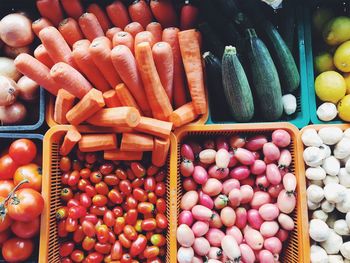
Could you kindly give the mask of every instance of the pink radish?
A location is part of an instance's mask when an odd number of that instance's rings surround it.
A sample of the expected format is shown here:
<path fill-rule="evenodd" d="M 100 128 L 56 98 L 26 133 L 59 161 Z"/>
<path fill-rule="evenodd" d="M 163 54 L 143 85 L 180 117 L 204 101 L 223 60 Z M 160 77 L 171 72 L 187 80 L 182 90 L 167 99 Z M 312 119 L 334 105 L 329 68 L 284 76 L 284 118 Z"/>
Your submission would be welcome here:
<path fill-rule="evenodd" d="M 243 229 L 247 224 L 247 213 L 246 209 L 242 207 L 237 207 L 235 211 L 236 215 L 236 221 L 235 225 L 240 229 Z"/>
<path fill-rule="evenodd" d="M 281 152 L 278 162 L 278 166 L 280 169 L 284 169 L 289 167 L 291 163 L 292 159 L 292 157 L 290 151 L 286 149 L 283 149 Z"/>
<path fill-rule="evenodd" d="M 233 168 L 230 173 L 230 176 L 235 179 L 240 180 L 242 180 L 248 178 L 250 174 L 250 170 L 249 169 L 247 166 L 240 166 Z"/>
<path fill-rule="evenodd" d="M 182 225 L 178 226 L 176 234 L 177 236 L 177 240 L 180 245 L 184 247 L 190 247 L 193 245 L 195 237 L 191 229 L 188 225 L 184 224 L 180 224 Z"/>
<path fill-rule="evenodd" d="M 249 209 L 247 213 L 247 220 L 250 226 L 255 229 L 259 231 L 262 224 L 264 221 L 260 215 L 258 210 L 254 209 Z"/>
<path fill-rule="evenodd" d="M 260 152 L 254 151 L 252 153 L 255 159 L 256 160 L 257 160 L 261 159 L 261 155 Z"/>
<path fill-rule="evenodd" d="M 208 139 L 206 141 L 205 139 L 203 146 L 205 147 L 203 148 L 210 149 L 215 149 L 215 143 L 213 139 Z"/>
<path fill-rule="evenodd" d="M 218 260 L 222 258 L 223 252 L 220 248 L 216 247 L 211 247 L 208 254 L 209 259 L 216 259 Z M 219 262 L 221 262 L 220 260 Z"/>
<path fill-rule="evenodd" d="M 227 206 L 229 200 L 227 196 L 225 195 L 220 194 L 220 195 L 215 198 L 214 203 L 215 208 L 219 210 Z"/>
<path fill-rule="evenodd" d="M 222 261 L 214 259 L 210 259 L 206 262 L 209 263 L 222 263 Z M 192 262 L 191 261 L 191 263 L 192 263 Z"/>
<path fill-rule="evenodd" d="M 262 249 L 264 240 L 262 236 L 259 231 L 255 230 L 256 229 L 248 228 L 244 233 L 244 238 L 247 244 L 248 245 L 254 250 L 258 250 Z"/>
<path fill-rule="evenodd" d="M 215 162 L 216 151 L 212 149 L 208 149 L 202 150 L 199 154 L 199 158 L 200 162 L 204 163 L 205 164 L 211 164 Z"/>
<path fill-rule="evenodd" d="M 194 206 L 197 204 L 199 197 L 197 192 L 193 190 L 187 192 L 182 196 L 180 204 L 180 208 L 183 210 L 191 210 L 193 206 Z"/>
<path fill-rule="evenodd" d="M 296 188 L 296 184 L 297 184 L 295 175 L 291 173 L 286 173 L 283 177 L 283 185 L 286 191 L 290 193 L 294 193 L 294 192 Z"/>
<path fill-rule="evenodd" d="M 249 245 L 245 244 L 240 244 L 239 246 L 241 253 L 241 258 L 244 263 L 254 263 L 255 261 L 255 256 L 254 252 L 250 247 Z"/>
<path fill-rule="evenodd" d="M 236 219 L 236 215 L 234 210 L 230 207 L 225 207 L 221 210 L 220 215 L 220 217 L 222 222 L 224 226 L 229 227 L 233 226 L 235 223 Z"/>
<path fill-rule="evenodd" d="M 279 147 L 283 148 L 289 146 L 291 142 L 291 137 L 289 133 L 287 131 L 279 129 L 280 130 L 275 130 L 272 134 L 272 142 L 278 146 Z"/>
<path fill-rule="evenodd" d="M 287 214 L 291 213 L 295 208 L 296 204 L 296 199 L 293 193 L 288 193 L 286 190 L 282 190 L 279 194 L 277 200 L 277 204 L 280 211 Z"/>
<path fill-rule="evenodd" d="M 189 211 L 182 211 L 179 215 L 179 222 L 178 222 L 181 226 L 181 224 L 185 224 L 189 226 L 191 226 L 193 223 L 193 217 L 191 212 Z"/>
<path fill-rule="evenodd" d="M 263 236 L 265 238 L 272 237 L 276 235 L 279 229 L 279 226 L 277 222 L 275 221 L 266 221 L 261 225 L 260 230 L 260 232 Z"/>
<path fill-rule="evenodd" d="M 274 261 L 274 257 L 272 253 L 270 251 L 266 250 L 261 250 L 259 253 L 259 262 L 262 263 L 273 263 Z"/>
<path fill-rule="evenodd" d="M 194 256 L 192 259 L 191 263 L 204 263 L 202 258 L 197 256 Z"/>
<path fill-rule="evenodd" d="M 218 166 L 218 168 L 227 168 L 230 161 L 230 156 L 229 152 L 225 149 L 219 149 L 216 154 L 215 159 L 216 166 Z"/>
<path fill-rule="evenodd" d="M 210 209 L 204 206 L 200 205 L 195 205 L 192 209 L 191 211 L 193 215 L 194 219 L 202 221 L 210 221 L 212 217 L 213 213 Z"/>
<path fill-rule="evenodd" d="M 220 168 L 216 165 L 211 165 L 208 171 L 209 176 L 213 178 L 215 178 L 221 180 L 227 177 L 229 173 L 229 168 Z"/>
<path fill-rule="evenodd" d="M 230 191 L 228 198 L 229 198 L 230 206 L 232 206 L 234 208 L 240 205 L 242 194 L 241 196 L 241 191 L 237 189 L 234 189 Z"/>
<path fill-rule="evenodd" d="M 177 256 L 177 261 L 180 263 L 192 263 L 192 261 L 194 257 L 194 251 L 192 247 L 181 247 L 178 249 Z"/>
<path fill-rule="evenodd" d="M 237 166 L 238 160 L 235 158 L 234 153 L 233 151 L 229 151 L 230 156 L 230 160 L 228 166 L 230 168 L 234 167 L 236 164 Z"/>
<path fill-rule="evenodd" d="M 266 168 L 266 176 L 269 181 L 272 185 L 276 185 L 280 183 L 282 179 L 280 172 L 276 164 L 272 163 L 270 164 L 268 164 Z"/>
<path fill-rule="evenodd" d="M 203 237 L 199 237 L 194 240 L 193 248 L 196 254 L 200 256 L 204 256 L 208 254 L 210 249 L 210 245 L 207 239 Z"/>
<path fill-rule="evenodd" d="M 252 200 L 254 193 L 253 188 L 249 185 L 242 185 L 241 189 L 240 187 L 241 197 L 241 204 L 245 204 L 248 203 Z"/>
<path fill-rule="evenodd" d="M 263 205 L 269 203 L 271 203 L 271 198 L 269 194 L 265 192 L 261 191 L 256 191 L 258 192 L 255 192 L 251 201 L 250 204 L 253 209 L 258 209 Z"/>
<path fill-rule="evenodd" d="M 276 235 L 277 238 L 282 242 L 286 241 L 289 235 L 288 231 L 287 231 L 283 229 L 279 229 L 279 230 Z"/>
<path fill-rule="evenodd" d="M 267 144 L 267 140 L 266 136 L 262 135 L 257 135 L 248 139 L 245 145 L 245 148 L 251 151 L 257 151 L 261 149 L 266 142 Z"/>
<path fill-rule="evenodd" d="M 280 213 L 278 207 L 274 204 L 263 204 L 259 209 L 259 213 L 263 220 L 267 221 L 271 221 L 276 219 Z"/>
<path fill-rule="evenodd" d="M 192 230 L 195 236 L 195 237 L 199 237 L 203 236 L 208 232 L 209 228 L 209 224 L 208 222 L 198 221 L 192 225 Z"/>
<path fill-rule="evenodd" d="M 218 137 L 216 139 L 216 146 L 218 150 L 223 149 L 227 150 L 228 152 L 229 148 L 229 145 L 227 140 L 226 137 L 222 136 Z"/>
<path fill-rule="evenodd" d="M 239 262 L 239 261 L 241 257 L 241 253 L 237 242 L 233 236 L 227 235 L 221 240 L 221 246 L 224 252 L 228 258 L 234 262 Z"/>
<path fill-rule="evenodd" d="M 279 185 L 272 185 L 268 188 L 268 192 L 272 198 L 277 198 L 279 194 L 283 189 L 283 185 L 281 184 L 277 184 Z"/>
<path fill-rule="evenodd" d="M 280 151 L 278 147 L 273 143 L 271 142 L 267 142 L 269 143 L 265 143 L 263 147 L 263 153 L 266 158 L 271 161 L 277 161 L 279 159 L 280 155 Z"/>
<path fill-rule="evenodd" d="M 183 182 L 183 187 L 185 191 L 195 190 L 197 187 L 197 183 L 192 179 L 194 178 L 185 178 Z"/>
<path fill-rule="evenodd" d="M 204 206 L 210 209 L 213 209 L 214 207 L 214 203 L 211 197 L 208 195 L 204 193 L 202 192 L 204 191 L 200 191 L 199 194 L 199 204 Z"/>
<path fill-rule="evenodd" d="M 270 160 L 266 157 L 264 157 L 263 161 L 267 164 L 265 165 L 270 164 L 275 162 Z"/>
<path fill-rule="evenodd" d="M 271 237 L 266 239 L 265 238 L 264 244 L 264 248 L 268 250 L 273 254 L 279 254 L 281 252 L 282 248 L 282 242 L 276 237 Z"/>
<path fill-rule="evenodd" d="M 235 136 L 231 136 L 229 140 L 230 147 L 234 149 L 243 147 L 244 146 L 246 142 L 245 138 L 242 137 L 238 135 L 233 135 Z"/>
<path fill-rule="evenodd" d="M 254 186 L 255 180 L 252 176 L 250 176 L 242 180 L 240 180 L 241 185 L 248 185 L 252 187 Z"/>
<path fill-rule="evenodd" d="M 180 152 L 182 158 L 192 161 L 194 161 L 195 158 L 194 153 L 190 145 L 186 144 L 182 144 Z"/>
<path fill-rule="evenodd" d="M 215 211 L 213 211 L 213 214 L 210 222 L 209 223 L 210 228 L 220 228 L 224 225 L 223 224 L 221 220 L 220 215 Z"/>
<path fill-rule="evenodd" d="M 285 214 L 281 213 L 278 218 L 278 221 L 282 228 L 288 231 L 290 231 L 294 229 L 294 223 L 293 219 L 289 216 Z"/>
<path fill-rule="evenodd" d="M 193 177 L 194 181 L 199 184 L 205 184 L 209 178 L 209 176 L 206 170 L 201 166 L 195 166 L 194 168 Z"/>
<path fill-rule="evenodd" d="M 228 195 L 231 190 L 234 189 L 239 189 L 240 187 L 240 182 L 236 179 L 230 179 L 226 180 L 223 184 L 222 193 L 226 195 Z"/>
<path fill-rule="evenodd" d="M 231 226 L 226 229 L 226 235 L 230 235 L 234 237 L 239 245 L 240 244 L 241 244 L 243 240 L 243 236 L 241 230 L 236 226 Z"/>
<path fill-rule="evenodd" d="M 192 175 L 194 171 L 194 167 L 193 162 L 187 159 L 185 159 L 181 162 L 180 167 L 180 171 L 181 175 L 185 176 L 183 177 L 188 177 Z"/>
<path fill-rule="evenodd" d="M 267 178 L 266 175 L 258 175 L 256 178 L 255 185 L 261 190 L 266 191 L 267 189 L 270 185 L 270 183 Z"/>
<path fill-rule="evenodd" d="M 205 236 L 207 240 L 208 240 L 211 246 L 220 247 L 221 245 L 221 241 L 224 237 L 225 235 L 220 229 L 210 228 L 208 232 L 207 232 Z"/>
<path fill-rule="evenodd" d="M 202 187 L 202 191 L 210 196 L 215 196 L 217 195 L 221 192 L 222 188 L 222 183 L 218 180 L 214 178 L 209 178 L 206 182 Z"/>
<path fill-rule="evenodd" d="M 260 160 L 255 160 L 253 164 L 250 166 L 250 170 L 252 174 L 256 175 L 260 175 L 264 173 L 266 169 L 266 165 L 264 161 Z"/>
<path fill-rule="evenodd" d="M 254 163 L 255 159 L 255 158 L 251 151 L 248 150 L 243 148 L 237 148 L 234 152 L 235 157 L 241 164 L 246 165 L 252 165 Z"/>
<path fill-rule="evenodd" d="M 187 144 L 191 147 L 191 148 L 194 154 L 194 156 L 198 156 L 202 149 L 202 148 L 199 143 L 192 141 Z"/>

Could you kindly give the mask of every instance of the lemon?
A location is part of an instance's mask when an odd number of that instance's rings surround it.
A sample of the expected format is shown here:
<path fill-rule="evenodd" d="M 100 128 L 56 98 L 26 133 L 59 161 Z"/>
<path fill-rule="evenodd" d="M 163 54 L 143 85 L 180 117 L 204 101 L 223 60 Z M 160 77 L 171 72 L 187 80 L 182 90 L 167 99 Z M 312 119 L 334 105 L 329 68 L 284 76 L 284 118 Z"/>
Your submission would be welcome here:
<path fill-rule="evenodd" d="M 346 90 L 346 94 L 350 94 L 350 73 L 344 73 L 343 76 L 345 80 L 347 89 Z"/>
<path fill-rule="evenodd" d="M 332 71 L 327 71 L 322 73 L 316 78 L 315 83 L 315 90 L 316 94 L 320 100 L 327 102 L 331 102 L 336 103 L 345 96 L 346 90 L 346 83 L 343 77 L 338 72 Z"/>
<path fill-rule="evenodd" d="M 340 16 L 335 18 L 334 18 L 328 22 L 323 31 L 323 37 L 325 41 L 328 45 L 338 45 L 350 39 L 350 17 Z"/>
<path fill-rule="evenodd" d="M 341 119 L 345 121 L 350 122 L 350 95 L 346 95 L 346 96 L 342 98 L 339 102 L 337 106 L 338 111 L 338 115 Z"/>
<path fill-rule="evenodd" d="M 316 72 L 321 73 L 327 71 L 329 71 L 335 69 L 333 62 L 333 58 L 331 54 L 326 52 L 322 52 L 315 57 L 314 62 Z"/>
<path fill-rule="evenodd" d="M 338 47 L 334 55 L 334 64 L 337 68 L 338 69 L 343 72 L 350 72 L 350 41 L 346 41 Z"/>

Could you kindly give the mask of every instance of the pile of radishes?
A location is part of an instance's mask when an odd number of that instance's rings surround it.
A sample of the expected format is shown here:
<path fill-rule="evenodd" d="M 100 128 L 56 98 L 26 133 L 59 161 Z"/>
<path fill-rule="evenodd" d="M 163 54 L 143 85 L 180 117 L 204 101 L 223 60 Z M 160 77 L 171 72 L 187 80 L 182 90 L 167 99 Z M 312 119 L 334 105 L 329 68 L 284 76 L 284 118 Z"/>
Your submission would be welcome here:
<path fill-rule="evenodd" d="M 252 263 L 258 261 L 264 263 L 279 262 L 279 257 L 282 250 L 283 243 L 289 236 L 288 232 L 294 230 L 294 221 L 288 214 L 292 213 L 296 205 L 296 177 L 288 171 L 292 161 L 292 157 L 289 148 L 292 138 L 286 130 L 275 130 L 270 136 L 262 135 L 257 135 L 246 138 L 240 135 L 226 136 L 221 136 L 198 141 L 189 139 L 186 143 L 181 145 L 181 158 L 180 172 L 182 176 L 183 195 L 180 204 L 181 212 L 178 219 L 177 240 L 179 244 L 177 259 L 179 263 L 222 262 L 237 262 Z"/>
<path fill-rule="evenodd" d="M 317 131 L 312 128 L 306 129 L 302 135 L 302 141 L 306 147 L 303 153 L 304 161 L 308 167 L 305 173 L 309 183 L 307 189 L 308 207 L 311 212 L 311 219 L 309 227 L 309 232 L 311 239 L 316 242 L 311 246 L 311 263 L 334 262 L 350 262 L 350 128 L 343 132 L 339 127 L 333 126 L 327 126 Z"/>

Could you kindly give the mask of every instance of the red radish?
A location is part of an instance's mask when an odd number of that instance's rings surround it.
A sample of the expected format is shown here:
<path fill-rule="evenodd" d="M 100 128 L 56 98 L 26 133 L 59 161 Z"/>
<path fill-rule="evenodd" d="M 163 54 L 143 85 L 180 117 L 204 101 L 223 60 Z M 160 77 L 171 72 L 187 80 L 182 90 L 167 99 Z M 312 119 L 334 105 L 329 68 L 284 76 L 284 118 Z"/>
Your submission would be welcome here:
<path fill-rule="evenodd" d="M 196 183 L 193 179 L 194 178 L 185 178 L 183 182 L 183 187 L 185 191 L 195 190 L 197 188 L 197 184 Z"/>
<path fill-rule="evenodd" d="M 281 213 L 278 218 L 278 221 L 282 228 L 286 230 L 290 231 L 294 229 L 294 223 L 293 219 L 289 216 L 285 214 Z"/>
<path fill-rule="evenodd" d="M 206 221 L 210 221 L 212 217 L 213 213 L 210 209 L 204 206 L 200 205 L 196 205 L 192 208 L 191 212 L 192 210 L 193 217 L 197 220 Z"/>
<path fill-rule="evenodd" d="M 241 253 L 237 242 L 233 236 L 227 235 L 222 239 L 221 244 L 221 246 L 224 252 L 228 258 L 234 262 L 239 262 L 241 257 Z"/>
<path fill-rule="evenodd" d="M 273 263 L 274 261 L 274 257 L 272 253 L 270 251 L 266 250 L 261 250 L 259 253 L 259 262 L 262 263 Z"/>
<path fill-rule="evenodd" d="M 208 171 L 210 177 L 215 178 L 220 180 L 225 178 L 227 177 L 229 173 L 229 169 L 227 168 L 220 168 L 216 165 L 211 165 Z"/>
<path fill-rule="evenodd" d="M 237 207 L 235 211 L 236 215 L 236 220 L 235 224 L 239 229 L 243 229 L 247 224 L 247 213 L 246 209 L 242 207 Z"/>
<path fill-rule="evenodd" d="M 193 174 L 193 178 L 196 183 L 201 184 L 205 184 L 208 180 L 209 177 L 207 171 L 201 166 L 195 166 L 194 169 Z"/>
<path fill-rule="evenodd" d="M 192 262 L 192 261 L 194 257 L 194 251 L 192 247 L 180 247 L 178 250 L 177 255 L 177 259 L 179 263 L 187 263 Z"/>
<path fill-rule="evenodd" d="M 262 249 L 264 240 L 260 232 L 252 228 L 248 228 L 244 233 L 244 238 L 247 244 L 248 245 L 254 250 L 258 250 Z"/>
<path fill-rule="evenodd" d="M 240 180 L 242 180 L 248 178 L 250 174 L 250 170 L 249 169 L 247 166 L 240 166 L 233 168 L 230 173 L 230 176 L 235 179 Z"/>
<path fill-rule="evenodd" d="M 202 150 L 202 148 L 199 143 L 192 141 L 193 142 L 189 142 L 188 144 L 192 150 L 194 154 L 194 156 L 198 156 L 199 154 Z"/>
<path fill-rule="evenodd" d="M 260 230 L 260 232 L 263 236 L 265 238 L 272 237 L 276 235 L 279 229 L 279 226 L 277 222 L 275 221 L 266 221 L 261 225 Z"/>
<path fill-rule="evenodd" d="M 182 211 L 179 215 L 179 225 L 184 224 L 189 225 L 187 226 L 191 226 L 193 223 L 193 217 L 191 212 L 189 211 Z"/>
<path fill-rule="evenodd" d="M 238 162 L 234 155 L 234 152 L 233 151 L 229 151 L 230 156 L 230 160 L 228 166 L 230 168 L 235 167 L 233 166 L 237 165 Z"/>
<path fill-rule="evenodd" d="M 234 189 L 230 191 L 228 198 L 229 198 L 230 206 L 234 208 L 239 206 L 241 201 L 241 197 L 242 197 L 241 193 L 239 189 Z"/>
<path fill-rule="evenodd" d="M 236 226 L 231 226 L 226 229 L 226 235 L 230 235 L 234 237 L 239 245 L 240 244 L 241 244 L 243 240 L 243 236 L 241 230 Z"/>
<path fill-rule="evenodd" d="M 291 142 L 291 137 L 289 133 L 287 131 L 279 129 L 280 130 L 275 130 L 272 134 L 272 142 L 278 146 L 279 147 L 283 148 L 289 146 Z"/>
<path fill-rule="evenodd" d="M 218 150 L 223 149 L 225 149 L 227 152 L 229 149 L 229 145 L 226 139 L 226 137 L 222 136 L 218 137 L 216 139 L 216 146 Z"/>
<path fill-rule="evenodd" d="M 180 224 L 182 225 L 178 226 L 176 236 L 177 234 L 177 240 L 180 245 L 184 247 L 190 247 L 193 245 L 195 238 L 193 233 L 191 229 L 188 225 L 184 224 Z"/>
<path fill-rule="evenodd" d="M 209 221 L 209 226 L 212 228 L 220 228 L 224 225 L 223 224 L 221 220 L 220 215 L 215 211 L 213 211 L 213 213 L 210 223 Z"/>
<path fill-rule="evenodd" d="M 180 208 L 183 210 L 190 210 L 197 204 L 199 197 L 197 192 L 193 190 L 187 192 L 182 196 L 180 204 Z"/>
<path fill-rule="evenodd" d="M 270 183 L 267 178 L 266 175 L 258 175 L 256 178 L 256 179 L 255 183 L 257 187 L 261 190 L 266 191 L 266 190 L 270 185 Z"/>
<path fill-rule="evenodd" d="M 206 148 L 208 149 L 202 150 L 199 154 L 199 158 L 200 162 L 204 163 L 205 164 L 211 164 L 215 162 L 216 151 L 214 149 L 210 149 Z"/>
<path fill-rule="evenodd" d="M 219 149 L 216 154 L 215 159 L 216 166 L 218 166 L 218 168 L 222 168 L 223 169 L 228 167 L 230 160 L 230 156 L 229 152 L 225 149 Z"/>
<path fill-rule="evenodd" d="M 286 173 L 283 177 L 283 185 L 286 191 L 290 193 L 294 193 L 296 188 L 296 184 L 297 184 L 295 175 L 291 173 Z"/>
<path fill-rule="evenodd" d="M 264 221 L 262 217 L 260 215 L 258 210 L 254 209 L 249 209 L 247 213 L 247 220 L 248 222 L 251 227 L 259 231 L 262 224 Z"/>
<path fill-rule="evenodd" d="M 278 167 L 281 169 L 285 169 L 289 167 L 291 163 L 292 159 L 292 157 L 290 151 L 286 149 L 283 149 L 280 154 L 280 156 L 278 162 Z"/>
<path fill-rule="evenodd" d="M 254 193 L 254 192 L 253 188 L 249 185 L 244 185 L 240 188 L 241 196 L 241 204 L 244 204 L 248 203 L 252 200 Z"/>
<path fill-rule="evenodd" d="M 255 192 L 251 201 L 250 204 L 253 209 L 258 209 L 263 205 L 269 203 L 271 203 L 271 198 L 269 194 L 265 192 L 261 191 L 256 191 L 258 192 Z"/>
<path fill-rule="evenodd" d="M 208 232 L 209 228 L 209 224 L 208 222 L 198 221 L 192 225 L 192 230 L 195 236 L 195 237 L 199 237 L 203 236 Z"/>
<path fill-rule="evenodd" d="M 206 262 L 209 263 L 222 263 L 222 261 L 214 259 L 210 259 Z M 191 263 L 192 263 L 192 262 L 191 261 Z"/>
<path fill-rule="evenodd" d="M 203 237 L 199 237 L 194 240 L 193 248 L 196 254 L 200 256 L 204 256 L 208 254 L 210 249 L 210 245 L 207 239 Z"/>
<path fill-rule="evenodd" d="M 222 194 L 228 195 L 231 190 L 234 189 L 238 189 L 240 188 L 240 184 L 238 180 L 236 179 L 229 179 L 227 180 L 223 183 L 222 193 L 224 193 Z"/>
<path fill-rule="evenodd" d="M 246 141 L 245 148 L 249 150 L 250 151 L 257 151 L 261 149 L 266 142 L 267 144 L 267 140 L 266 136 L 262 135 L 259 135 L 252 137 Z"/>
<path fill-rule="evenodd" d="M 251 151 L 248 150 L 243 148 L 237 148 L 234 152 L 235 157 L 241 164 L 246 165 L 252 165 L 254 163 L 255 159 L 255 158 Z"/>
<path fill-rule="evenodd" d="M 221 241 L 225 236 L 225 234 L 219 229 L 214 228 L 210 228 L 205 237 L 209 242 L 211 246 L 220 247 L 221 245 Z"/>
<path fill-rule="evenodd" d="M 241 137 L 237 135 L 233 135 L 235 136 L 230 137 L 229 141 L 230 147 L 234 149 L 244 147 L 244 146 L 246 142 L 245 138 Z"/>
<path fill-rule="evenodd" d="M 296 204 L 296 199 L 293 193 L 287 192 L 286 190 L 282 190 L 279 194 L 277 200 L 277 204 L 280 211 L 287 214 L 291 213 L 295 208 Z"/>
<path fill-rule="evenodd" d="M 203 263 L 203 259 L 200 257 L 194 256 L 192 259 L 191 263 Z"/>
<path fill-rule="evenodd" d="M 203 145 L 205 149 L 215 149 L 215 144 L 214 140 L 210 139 L 206 139 L 208 140 L 205 140 Z"/>
<path fill-rule="evenodd" d="M 289 235 L 288 231 L 287 231 L 283 229 L 279 229 L 279 230 L 276 235 L 277 238 L 282 242 L 286 241 Z"/>
<path fill-rule="evenodd" d="M 255 160 L 253 164 L 250 166 L 250 170 L 252 174 L 256 175 L 260 175 L 264 173 L 266 169 L 266 163 L 264 161 L 260 160 Z"/>
<path fill-rule="evenodd" d="M 268 164 L 266 168 L 266 176 L 269 182 L 273 185 L 278 185 L 281 181 L 282 179 L 281 174 L 276 164 L 272 163 L 270 164 Z"/>
<path fill-rule="evenodd" d="M 190 145 L 186 144 L 183 144 L 181 147 L 180 153 L 182 158 L 184 158 L 191 161 L 195 161 L 193 160 L 195 159 L 193 151 Z"/>
<path fill-rule="evenodd" d="M 216 247 L 211 247 L 208 254 L 209 259 L 221 259 L 223 254 L 223 252 L 220 248 Z M 221 262 L 220 260 L 219 262 Z"/>
<path fill-rule="evenodd" d="M 251 153 L 254 155 L 255 160 L 257 160 L 261 159 L 261 155 L 260 152 L 255 152 L 257 151 Z"/>
<path fill-rule="evenodd" d="M 241 185 L 248 185 L 252 187 L 254 186 L 254 182 L 255 182 L 254 178 L 251 176 L 248 177 L 242 180 L 240 180 Z"/>
<path fill-rule="evenodd" d="M 239 246 L 241 253 L 241 258 L 244 263 L 254 263 L 255 261 L 255 255 L 253 250 L 251 249 L 249 245 L 242 243 L 244 244 L 240 244 Z"/>
<path fill-rule="evenodd" d="M 271 237 L 266 239 L 265 238 L 264 244 L 264 248 L 268 250 L 273 254 L 279 254 L 281 252 L 282 248 L 282 242 L 276 237 Z"/>
<path fill-rule="evenodd" d="M 194 171 L 194 166 L 192 161 L 185 159 L 181 162 L 180 167 L 180 171 L 181 175 L 186 176 L 184 177 L 188 177 L 192 175 Z"/>
<path fill-rule="evenodd" d="M 263 204 L 259 209 L 259 213 L 263 220 L 264 219 L 266 221 L 270 221 L 274 220 L 278 217 L 279 213 L 279 211 L 278 207 L 274 204 Z"/>
<path fill-rule="evenodd" d="M 214 203 L 215 208 L 219 210 L 227 206 L 229 200 L 227 196 L 222 194 L 219 195 L 215 198 Z"/>
<path fill-rule="evenodd" d="M 272 185 L 268 188 L 268 192 L 272 198 L 277 198 L 279 194 L 283 189 L 283 185 L 281 184 L 277 184 L 279 185 Z"/>
<path fill-rule="evenodd" d="M 280 155 L 280 151 L 278 147 L 273 143 L 271 142 L 267 142 L 269 143 L 265 143 L 263 147 L 263 153 L 266 158 L 271 161 L 277 161 L 279 159 Z"/>
<path fill-rule="evenodd" d="M 210 196 L 215 196 L 219 194 L 221 192 L 222 188 L 222 183 L 218 180 L 214 178 L 209 178 L 206 182 L 202 187 L 203 192 L 209 195 Z"/>
<path fill-rule="evenodd" d="M 214 207 L 214 203 L 211 197 L 203 192 L 204 191 L 200 191 L 199 194 L 199 204 L 204 206 L 210 209 L 213 209 Z"/>
<path fill-rule="evenodd" d="M 221 210 L 220 215 L 220 217 L 222 222 L 224 226 L 229 227 L 233 226 L 235 223 L 236 219 L 236 215 L 234 210 L 230 207 L 225 207 Z"/>

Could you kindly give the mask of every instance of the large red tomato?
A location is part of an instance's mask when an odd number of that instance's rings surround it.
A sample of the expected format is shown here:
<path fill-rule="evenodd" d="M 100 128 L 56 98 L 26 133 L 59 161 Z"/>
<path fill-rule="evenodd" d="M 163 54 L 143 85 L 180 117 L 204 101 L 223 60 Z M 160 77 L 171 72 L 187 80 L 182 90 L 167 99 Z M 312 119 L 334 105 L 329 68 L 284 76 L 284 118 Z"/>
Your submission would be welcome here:
<path fill-rule="evenodd" d="M 31 141 L 27 139 L 18 139 L 11 144 L 9 148 L 9 154 L 11 157 L 17 164 L 22 165 L 28 164 L 33 161 L 37 153 L 37 149 L 35 144 Z"/>
<path fill-rule="evenodd" d="M 24 222 L 16 221 L 11 225 L 11 229 L 14 234 L 18 237 L 23 238 L 31 238 L 35 236 L 39 233 L 40 225 L 40 217 L 37 217 L 37 218 L 33 220 L 28 222 Z"/>
<path fill-rule="evenodd" d="M 12 220 L 8 214 L 4 214 L 6 215 L 2 218 L 0 216 L 0 232 L 2 232 L 8 229 L 12 223 Z M 4 201 L 5 197 L 1 197 L 0 195 L 0 203 Z"/>
<path fill-rule="evenodd" d="M 10 238 L 11 234 L 11 233 L 10 229 L 8 229 L 2 232 L 0 232 L 0 246 L 2 246 L 2 244 Z"/>
<path fill-rule="evenodd" d="M 36 164 L 32 163 L 33 164 L 29 164 L 21 166 L 17 169 L 14 175 L 14 181 L 15 185 L 19 184 L 22 180 L 26 179 L 30 182 L 22 184 L 19 188 L 19 189 L 24 188 L 31 188 L 35 190 L 41 192 L 42 176 L 41 168 Z"/>
<path fill-rule="evenodd" d="M 3 244 L 2 251 L 3 258 L 7 261 L 12 262 L 25 262 L 32 254 L 34 247 L 33 241 L 26 239 L 17 238 L 13 238 L 8 240 Z"/>
<path fill-rule="evenodd" d="M 0 196 L 5 197 L 7 197 L 10 192 L 14 189 L 15 185 L 12 180 L 0 180 Z"/>
<path fill-rule="evenodd" d="M 0 179 L 3 180 L 8 179 L 12 179 L 15 172 L 18 167 L 18 166 L 12 158 L 8 155 L 4 155 L 4 156 L 0 158 Z"/>

